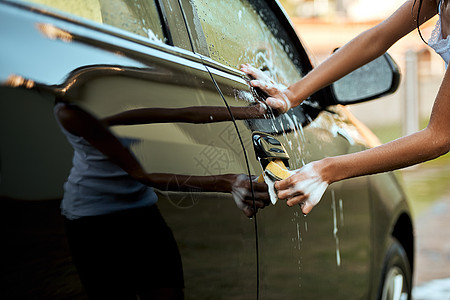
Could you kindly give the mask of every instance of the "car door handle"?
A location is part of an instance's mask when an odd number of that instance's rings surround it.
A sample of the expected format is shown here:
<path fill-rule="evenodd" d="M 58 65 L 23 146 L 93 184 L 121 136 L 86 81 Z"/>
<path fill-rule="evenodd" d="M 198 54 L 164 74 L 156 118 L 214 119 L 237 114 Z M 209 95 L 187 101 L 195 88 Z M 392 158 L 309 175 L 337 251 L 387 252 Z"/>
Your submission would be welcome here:
<path fill-rule="evenodd" d="M 255 131 L 252 135 L 252 140 L 256 156 L 260 162 L 260 163 L 264 170 L 265 168 L 271 161 L 279 159 L 282 160 L 286 167 L 289 167 L 288 160 L 289 160 L 289 156 L 284 147 L 276 138 L 268 134 L 261 132 Z"/>

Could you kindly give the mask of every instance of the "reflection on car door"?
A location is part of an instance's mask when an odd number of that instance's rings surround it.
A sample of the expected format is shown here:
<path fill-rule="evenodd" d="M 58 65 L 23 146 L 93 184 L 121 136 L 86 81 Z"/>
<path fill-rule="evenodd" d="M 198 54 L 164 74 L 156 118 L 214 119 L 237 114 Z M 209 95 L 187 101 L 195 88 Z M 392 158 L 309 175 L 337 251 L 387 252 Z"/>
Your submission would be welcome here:
<path fill-rule="evenodd" d="M 151 173 L 166 173 L 199 176 L 221 175 L 232 173 L 246 173 L 246 163 L 240 145 L 230 148 L 229 135 L 236 130 L 232 122 L 213 123 L 216 109 L 226 108 L 211 81 L 208 73 L 202 64 L 194 59 L 175 57 L 161 52 L 153 56 L 147 56 L 146 64 L 152 67 L 148 70 L 132 70 L 122 69 L 119 75 L 93 75 L 83 88 L 83 98 L 77 102 L 100 119 L 135 109 L 192 109 L 199 119 L 206 119 L 201 114 L 211 118 L 211 123 L 204 121 L 198 124 L 179 123 L 169 119 L 153 124 L 118 126 L 113 129 L 118 136 L 137 140 L 132 149 L 146 170 Z M 173 231 L 180 249 L 185 276 L 186 299 L 203 299 L 218 294 L 231 296 L 252 296 L 256 291 L 255 282 L 256 278 L 254 228 L 252 222 L 246 219 L 236 206 L 230 194 L 212 193 L 202 193 L 193 186 L 190 192 L 159 192 L 158 205 L 169 226 Z M 210 107 L 210 111 L 201 111 L 205 107 Z"/>
<path fill-rule="evenodd" d="M 288 208 L 281 202 L 257 214 L 260 273 L 260 283 L 261 299 L 297 298 L 306 299 L 326 299 L 332 295 L 341 299 L 365 298 L 369 288 L 370 246 L 370 206 L 366 179 L 355 179 L 347 182 L 334 184 L 327 190 L 321 202 L 308 217 L 303 217 L 299 207 Z M 220 1 L 199 1 L 194 1 L 194 17 L 198 17 L 203 31 L 198 31 L 198 27 L 191 26 L 198 41 L 198 52 L 207 55 L 203 60 L 229 105 L 249 106 L 254 104 L 256 98 L 242 74 L 235 70 L 243 63 L 249 63 L 267 72 L 273 78 L 286 85 L 294 82 L 309 70 L 301 70 L 301 58 L 287 33 L 283 31 L 279 15 L 275 17 L 266 1 L 229 1 L 225 4 Z M 259 175 L 262 171 L 252 145 L 252 132 L 261 131 L 271 135 L 284 146 L 290 157 L 289 164 L 291 169 L 297 169 L 309 162 L 323 158 L 361 150 L 364 143 L 351 123 L 347 120 L 342 108 L 336 107 L 323 112 L 312 100 L 308 103 L 276 118 L 270 115 L 264 120 L 236 121 L 248 155 L 252 174 Z M 188 1 L 184 1 L 185 10 L 189 5 Z M 240 25 L 245 23 L 245 29 Z"/>
<path fill-rule="evenodd" d="M 43 75 L 34 73 L 32 68 L 20 70 L 22 79 L 44 92 L 56 93 L 59 99 L 76 104 L 92 114 L 99 120 L 133 110 L 146 109 L 155 112 L 162 109 L 184 112 L 189 109 L 192 119 L 201 120 L 197 122 L 184 121 L 186 115 L 179 115 L 179 119 L 163 119 L 160 115 L 146 124 L 114 126 L 112 130 L 117 136 L 132 139 L 134 143 L 131 149 L 147 172 L 203 176 L 230 174 L 247 174 L 247 164 L 242 152 L 242 146 L 235 142 L 236 130 L 230 118 L 215 123 L 216 112 L 229 112 L 214 85 L 209 74 L 199 58 L 191 52 L 150 40 L 146 41 L 124 31 L 94 25 L 84 26 L 82 21 L 70 22 L 41 13 L 8 7 L 6 15 L 11 26 L 17 24 L 16 34 L 25 40 L 16 39 L 17 45 L 8 45 L 25 51 L 28 36 L 39 51 L 16 57 L 24 64 L 34 62 L 34 68 L 45 67 L 51 54 L 57 58 L 59 63 Z M 211 192 L 201 193 L 194 185 L 190 191 L 158 192 L 158 206 L 173 232 L 181 253 L 186 287 L 185 291 L 186 299 L 210 299 L 220 295 L 225 298 L 255 298 L 257 289 L 255 238 L 254 222 L 243 215 L 236 205 L 231 194 Z M 47 291 L 39 290 L 48 287 L 43 285 L 34 291 L 34 295 L 44 295 Z M 54 283 L 53 278 L 49 276 L 41 280 Z M 7 159 L 19 161 L 20 157 L 12 156 Z M 32 297 L 27 289 L 24 298 Z M 2 188 L 2 199 L 8 197 Z M 10 98 L 1 100 L 13 101 L 15 93 Z M 31 270 L 38 275 L 40 270 Z M 25 289 L 30 285 L 23 282 Z M 23 126 L 29 125 L 25 119 Z M 59 289 L 51 285 L 51 290 Z M 31 228 L 34 224 L 25 224 Z M 51 112 L 51 105 L 47 109 Z"/>

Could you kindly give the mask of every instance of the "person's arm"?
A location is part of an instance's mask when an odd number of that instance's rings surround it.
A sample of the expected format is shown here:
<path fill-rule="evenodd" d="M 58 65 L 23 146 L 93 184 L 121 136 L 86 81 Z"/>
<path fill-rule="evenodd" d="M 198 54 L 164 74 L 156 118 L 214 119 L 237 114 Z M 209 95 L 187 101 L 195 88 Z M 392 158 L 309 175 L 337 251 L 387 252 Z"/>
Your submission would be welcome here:
<path fill-rule="evenodd" d="M 410 166 L 436 158 L 450 151 L 450 72 L 448 68 L 434 104 L 429 124 L 426 128 L 418 132 L 368 150 L 340 156 L 325 158 L 307 165 L 288 178 L 275 184 L 280 199 L 286 199 L 289 206 L 301 204 L 303 213 L 307 214 L 320 200 L 321 195 L 317 195 L 316 191 L 318 186 L 322 193 L 326 190 L 321 188 L 335 182 L 354 177 L 390 171 Z"/>
<path fill-rule="evenodd" d="M 234 119 L 238 120 L 257 119 L 264 118 L 267 108 L 263 103 L 256 103 L 258 104 L 242 107 L 208 106 L 187 107 L 179 108 L 144 108 L 129 110 L 103 118 L 101 121 L 108 126 L 127 125 L 149 124 L 162 123 L 183 123 L 200 124 L 230 121 Z"/>
<path fill-rule="evenodd" d="M 260 88 L 270 96 L 267 100 L 268 105 L 285 113 L 290 107 L 294 107 L 298 105 L 305 99 L 315 92 L 380 56 L 398 40 L 416 28 L 415 16 L 417 16 L 418 3 L 413 7 L 414 0 L 407 0 L 400 8 L 384 21 L 372 28 L 363 32 L 348 43 L 339 49 L 300 80 L 284 89 L 261 77 L 261 72 L 247 64 L 241 66 L 241 70 L 256 79 L 251 81 L 252 86 Z M 425 22 L 437 13 L 437 9 L 435 1 L 428 0 L 423 2 L 422 8 L 420 14 L 420 24 Z"/>
<path fill-rule="evenodd" d="M 216 192 L 231 193 L 236 203 L 246 216 L 251 217 L 255 212 L 253 208 L 253 196 L 248 176 L 241 174 L 228 174 L 208 176 L 195 176 L 175 174 L 155 173 L 147 173 L 142 167 L 135 157 L 117 138 L 105 125 L 93 116 L 79 107 L 75 105 L 60 103 L 57 108 L 56 114 L 61 124 L 66 130 L 75 135 L 82 137 L 93 146 L 125 171 L 133 178 L 147 185 L 161 190 L 182 191 L 189 191 L 193 188 L 203 192 Z M 267 186 L 261 183 L 253 182 L 252 185 L 255 198 L 255 204 L 256 208 L 264 208 L 269 202 L 269 196 L 267 192 Z"/>

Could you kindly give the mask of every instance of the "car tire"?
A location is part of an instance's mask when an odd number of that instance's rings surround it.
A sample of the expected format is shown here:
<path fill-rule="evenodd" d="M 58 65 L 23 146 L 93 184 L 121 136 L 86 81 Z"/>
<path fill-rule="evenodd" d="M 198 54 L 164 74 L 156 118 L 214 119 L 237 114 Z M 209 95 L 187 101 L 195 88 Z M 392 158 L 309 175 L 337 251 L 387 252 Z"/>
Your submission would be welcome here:
<path fill-rule="evenodd" d="M 411 300 L 412 280 L 412 276 L 409 261 L 403 246 L 395 239 L 391 238 L 389 246 L 385 257 L 381 285 L 379 291 L 379 295 L 378 299 L 383 300 Z"/>

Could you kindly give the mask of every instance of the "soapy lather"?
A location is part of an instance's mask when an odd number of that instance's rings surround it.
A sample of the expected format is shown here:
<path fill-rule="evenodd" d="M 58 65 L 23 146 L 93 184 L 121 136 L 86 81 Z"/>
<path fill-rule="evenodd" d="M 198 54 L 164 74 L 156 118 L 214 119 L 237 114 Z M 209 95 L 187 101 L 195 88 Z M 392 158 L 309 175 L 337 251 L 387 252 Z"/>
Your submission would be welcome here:
<path fill-rule="evenodd" d="M 286 179 L 294 173 L 288 170 L 282 160 L 278 159 L 270 162 L 265 169 L 263 174 L 258 178 L 258 182 L 266 182 L 272 204 L 276 203 L 278 199 L 275 189 L 274 185 L 275 181 Z"/>

